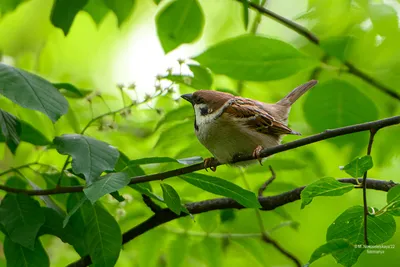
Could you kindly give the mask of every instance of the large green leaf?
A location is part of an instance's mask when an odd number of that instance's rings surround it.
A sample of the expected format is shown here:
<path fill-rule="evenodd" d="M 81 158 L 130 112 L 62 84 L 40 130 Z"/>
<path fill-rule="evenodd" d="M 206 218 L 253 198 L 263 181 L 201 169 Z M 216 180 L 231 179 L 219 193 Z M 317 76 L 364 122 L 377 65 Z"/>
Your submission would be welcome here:
<path fill-rule="evenodd" d="M 88 199 L 93 203 L 97 201 L 98 199 L 106 194 L 111 193 L 120 189 L 127 185 L 130 181 L 130 178 L 127 173 L 121 172 L 115 173 L 110 173 L 95 179 L 88 187 L 83 190 Z"/>
<path fill-rule="evenodd" d="M 84 11 L 88 12 L 96 24 L 99 25 L 103 20 L 109 11 L 109 9 L 105 4 L 104 0 L 89 0 L 87 4 L 83 9 Z"/>
<path fill-rule="evenodd" d="M 317 86 L 308 92 L 303 106 L 306 120 L 315 132 L 321 132 L 326 130 L 378 119 L 378 112 L 373 101 L 348 82 L 336 79 L 332 79 L 317 85 Z M 367 134 L 363 133 L 358 133 L 351 135 L 347 135 L 343 137 L 339 137 L 328 140 L 339 146 L 352 145 L 355 149 L 352 154 L 358 153 L 367 143 Z"/>
<path fill-rule="evenodd" d="M 180 215 L 181 211 L 181 202 L 180 198 L 178 194 L 173 187 L 165 183 L 161 183 L 161 187 L 163 192 L 163 198 L 169 209 L 178 215 Z"/>
<path fill-rule="evenodd" d="M 1 130 L 0 135 L 0 142 L 2 138 L 3 137 L 7 145 L 7 146 L 14 155 L 15 153 L 20 141 L 21 128 L 21 124 L 19 120 L 13 115 L 7 112 L 0 109 L 0 126 Z"/>
<path fill-rule="evenodd" d="M 4 252 L 7 262 L 7 266 L 18 267 L 46 267 L 50 266 L 49 258 L 40 241 L 37 239 L 32 249 L 28 249 L 18 244 L 13 242 L 10 238 L 6 237 L 4 241 Z"/>
<path fill-rule="evenodd" d="M 331 177 L 326 177 L 312 183 L 305 188 L 301 193 L 301 197 L 302 201 L 301 208 L 303 208 L 307 205 L 312 201 L 314 197 L 321 196 L 340 196 L 350 191 L 354 188 L 354 184 L 348 184 L 342 183 Z"/>
<path fill-rule="evenodd" d="M 354 178 L 358 178 L 364 175 L 364 173 L 373 167 L 373 164 L 372 157 L 368 155 L 365 156 L 356 158 L 345 166 L 344 166 L 343 170 Z"/>
<path fill-rule="evenodd" d="M 355 264 L 358 258 L 363 251 L 364 237 L 364 229 L 363 216 L 364 210 L 362 206 L 355 206 L 348 209 L 344 212 L 329 226 L 326 238 L 327 242 L 337 239 L 346 239 L 355 246 L 331 253 L 339 263 L 345 266 L 351 266 Z M 389 240 L 394 234 L 396 230 L 396 225 L 395 221 L 391 215 L 385 213 L 379 216 L 375 216 L 371 215 L 367 217 L 368 233 L 368 240 L 370 245 L 379 245 Z"/>
<path fill-rule="evenodd" d="M 204 15 L 200 6 L 197 0 L 175 0 L 167 5 L 157 14 L 156 19 L 157 33 L 162 47 L 165 53 L 167 53 L 173 50 L 182 44 L 194 42 L 201 34 L 204 26 Z"/>
<path fill-rule="evenodd" d="M 369 12 L 371 20 L 375 30 L 381 35 L 386 36 L 392 35 L 398 32 L 398 18 L 396 10 L 392 6 L 385 4 L 371 4 L 369 7 Z"/>
<path fill-rule="evenodd" d="M 36 237 L 40 228 L 45 223 L 45 216 L 38 202 L 29 196 L 22 194 L 7 194 L 0 204 L 0 222 L 4 227 L 10 239 L 14 242 L 32 250 L 34 249 Z"/>
<path fill-rule="evenodd" d="M 249 35 L 242 35 L 217 44 L 199 55 L 193 58 L 204 66 L 210 68 L 214 73 L 226 75 L 239 80 L 264 81 L 282 79 L 292 75 L 300 71 L 309 69 L 317 65 L 317 61 L 301 53 L 289 44 L 278 40 L 259 36 Z"/>
<path fill-rule="evenodd" d="M 131 14 L 134 4 L 135 0 L 104 0 L 105 5 L 117 16 L 118 23 L 119 27 L 126 19 L 128 19 L 130 14 Z"/>
<path fill-rule="evenodd" d="M 92 205 L 90 202 L 86 202 L 82 207 L 82 212 L 85 230 L 84 235 L 84 240 L 94 267 L 105 267 L 114 266 L 119 256 L 122 245 L 122 236 L 120 228 L 118 224 L 113 217 L 107 211 L 97 204 Z"/>
<path fill-rule="evenodd" d="M 353 41 L 354 41 L 352 37 L 348 36 L 340 36 L 338 37 L 334 36 L 336 37 L 332 37 L 325 39 L 321 40 L 320 46 L 324 49 L 326 53 L 339 59 L 343 61 L 347 59 L 349 52 L 349 47 L 351 47 Z"/>
<path fill-rule="evenodd" d="M 242 205 L 249 208 L 262 208 L 255 194 L 236 185 L 230 182 L 220 178 L 196 173 L 192 173 L 179 176 L 183 180 L 195 186 L 212 193 L 232 198 Z"/>
<path fill-rule="evenodd" d="M 76 134 L 69 134 L 56 137 L 53 142 L 56 146 L 57 151 L 61 154 L 72 156 L 72 168 L 75 173 L 84 175 L 88 185 L 90 185 L 104 170 L 113 170 L 119 157 L 119 153 L 117 149 L 106 143 L 87 136 Z"/>
<path fill-rule="evenodd" d="M 349 242 L 345 239 L 333 239 L 316 249 L 313 253 L 309 261 L 305 266 L 306 267 L 313 262 L 324 256 L 331 254 L 335 252 L 339 252 L 344 250 L 354 248 L 354 245 Z"/>
<path fill-rule="evenodd" d="M 389 190 L 387 194 L 387 199 L 388 207 L 387 211 L 392 215 L 396 216 L 400 216 L 400 185 L 397 185 Z"/>
<path fill-rule="evenodd" d="M 36 75 L 17 68 L 16 68 L 0 63 L 0 93 L 15 103 L 23 107 L 39 111 L 45 114 L 54 122 L 58 120 L 63 115 L 68 112 L 68 102 L 56 88 L 51 83 Z"/>
<path fill-rule="evenodd" d="M 74 233 L 75 234 L 80 237 L 79 241 L 74 243 L 74 248 L 79 254 L 81 256 L 87 255 L 89 252 L 84 239 L 85 229 L 84 225 L 85 225 L 83 218 L 83 211 L 82 207 L 83 203 L 88 202 L 86 196 L 82 193 L 77 193 L 68 195 L 67 204 L 67 210 L 68 214 L 63 222 L 63 228 L 68 229 L 66 228 L 71 228 Z"/>
<path fill-rule="evenodd" d="M 212 85 L 213 81 L 213 78 L 210 71 L 206 68 L 200 65 L 187 64 L 190 70 L 193 74 L 194 76 L 193 81 L 192 83 L 194 88 L 199 89 L 210 89 Z"/>
<path fill-rule="evenodd" d="M 2 0 L 0 4 L 0 15 L 4 15 L 5 14 L 13 11 L 25 0 Z"/>
<path fill-rule="evenodd" d="M 88 2 L 88 0 L 56 0 L 52 8 L 51 17 L 51 21 L 54 26 L 59 28 L 63 30 L 64 34 L 67 35 L 73 22 L 75 17 L 79 11 L 83 9 L 83 8 Z"/>

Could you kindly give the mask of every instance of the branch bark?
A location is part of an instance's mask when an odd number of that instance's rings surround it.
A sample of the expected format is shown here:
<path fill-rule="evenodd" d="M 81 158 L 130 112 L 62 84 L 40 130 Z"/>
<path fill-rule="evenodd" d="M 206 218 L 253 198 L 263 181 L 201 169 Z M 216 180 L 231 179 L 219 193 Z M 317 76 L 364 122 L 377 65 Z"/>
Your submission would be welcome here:
<path fill-rule="evenodd" d="M 272 19 L 303 36 L 316 45 L 320 47 L 320 41 L 318 37 L 313 33 L 306 28 L 299 24 L 269 10 L 249 0 L 248 4 L 250 7 L 262 14 Z M 395 99 L 400 100 L 400 93 L 393 90 L 362 71 L 355 66 L 349 61 L 343 61 L 343 64 L 348 68 L 348 72 L 360 78 L 366 82 L 372 85 L 382 92 L 394 98 Z M 239 2 L 242 2 L 242 0 L 235 0 Z"/>
<path fill-rule="evenodd" d="M 369 131 L 372 129 L 378 130 L 382 128 L 398 124 L 400 124 L 400 115 L 388 118 L 355 125 L 348 126 L 331 130 L 327 130 L 321 133 L 284 144 L 262 150 L 260 155 L 262 158 L 266 157 L 289 150 L 332 138 L 349 134 L 365 131 Z M 199 163 L 185 167 L 160 173 L 132 177 L 129 184 L 136 184 L 158 180 L 162 180 L 184 174 L 190 173 L 204 169 L 204 163 Z M 12 193 L 21 193 L 29 195 L 48 195 L 70 193 L 82 192 L 84 187 L 83 186 L 57 187 L 52 189 L 38 190 L 32 190 L 12 188 L 2 185 L 0 185 L 0 190 Z M 237 157 L 233 163 L 254 159 L 252 155 L 244 155 L 246 156 Z M 215 160 L 212 165 L 214 167 L 222 165 Z"/>
<path fill-rule="evenodd" d="M 181 215 L 177 215 L 168 209 L 162 209 L 145 221 L 132 228 L 123 234 L 123 239 L 122 243 L 124 244 L 152 229 L 158 226 L 178 218 L 187 216 L 187 214 L 181 212 Z M 198 214 L 214 210 L 231 209 L 242 209 L 246 208 L 232 199 L 228 198 L 219 198 L 186 204 L 186 207 L 191 214 Z M 266 211 L 271 210 L 292 202 L 299 200 L 301 192 L 305 187 L 305 186 L 277 195 L 265 197 L 259 197 L 258 199 L 262 207 L 261 209 Z M 368 179 L 365 186 L 369 189 L 379 190 L 387 192 L 389 189 L 396 185 L 396 183 L 389 181 Z M 90 256 L 86 256 L 77 261 L 67 266 L 72 267 L 82 267 L 91 264 Z M 350 183 L 356 185 L 362 182 L 362 178 L 358 181 L 354 179 L 345 178 L 337 180 L 344 183 Z"/>

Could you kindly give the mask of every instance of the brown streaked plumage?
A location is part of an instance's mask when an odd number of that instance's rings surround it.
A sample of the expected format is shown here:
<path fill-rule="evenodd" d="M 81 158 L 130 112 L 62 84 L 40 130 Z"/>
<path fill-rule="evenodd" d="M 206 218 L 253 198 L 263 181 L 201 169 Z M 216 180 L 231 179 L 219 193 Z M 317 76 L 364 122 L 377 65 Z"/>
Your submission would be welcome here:
<path fill-rule="evenodd" d="M 283 99 L 274 104 L 269 104 L 250 99 L 239 97 L 226 93 L 208 90 L 201 90 L 197 91 L 192 94 L 182 95 L 182 98 L 192 103 L 195 113 L 195 123 L 196 135 L 201 143 L 210 151 L 219 162 L 224 163 L 229 163 L 237 154 L 249 154 L 253 152 L 254 156 L 258 158 L 261 148 L 271 147 L 279 144 L 281 140 L 282 135 L 289 134 L 300 134 L 287 127 L 287 120 L 291 105 L 302 95 L 309 89 L 315 85 L 318 81 L 312 80 L 296 88 Z"/>

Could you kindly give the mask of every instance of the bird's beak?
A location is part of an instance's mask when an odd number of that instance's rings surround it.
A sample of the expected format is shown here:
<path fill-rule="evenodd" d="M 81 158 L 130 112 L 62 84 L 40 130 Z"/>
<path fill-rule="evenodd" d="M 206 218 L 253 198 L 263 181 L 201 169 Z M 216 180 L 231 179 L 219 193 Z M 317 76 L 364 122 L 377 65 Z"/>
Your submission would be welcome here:
<path fill-rule="evenodd" d="M 184 94 L 182 95 L 181 96 L 181 97 L 192 104 L 193 104 L 192 95 L 193 94 Z"/>

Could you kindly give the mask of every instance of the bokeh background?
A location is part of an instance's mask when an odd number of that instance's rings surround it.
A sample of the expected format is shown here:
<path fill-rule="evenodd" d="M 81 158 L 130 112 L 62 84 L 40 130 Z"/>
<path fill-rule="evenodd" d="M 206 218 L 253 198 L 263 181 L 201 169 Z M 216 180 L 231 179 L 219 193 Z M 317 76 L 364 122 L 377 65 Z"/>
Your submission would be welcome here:
<path fill-rule="evenodd" d="M 191 107 L 179 98 L 180 93 L 193 92 L 194 88 L 175 84 L 161 96 L 151 98 L 159 85 L 164 88 L 172 83 L 156 79 L 168 72 L 190 74 L 186 64 L 179 65 L 178 60 L 188 61 L 215 43 L 246 33 L 243 23 L 242 6 L 235 1 L 225 0 L 200 0 L 206 22 L 202 36 L 194 44 L 186 44 L 165 55 L 157 36 L 155 16 L 165 2 L 157 6 L 153 0 L 137 0 L 127 19 L 120 26 L 115 15 L 107 10 L 94 19 L 87 11 L 78 12 L 67 37 L 49 21 L 53 0 L 24 0 L 13 10 L 3 8 L 0 12 L 0 41 L 1 61 L 38 74 L 53 82 L 66 82 L 97 93 L 82 99 L 70 98 L 70 112 L 54 125 L 44 115 L 16 107 L 4 98 L 0 98 L 0 106 L 7 110 L 14 110 L 23 119 L 44 133 L 49 140 L 60 134 L 78 132 L 94 116 L 122 107 L 122 102 L 150 100 L 133 108 L 130 115 L 106 118 L 88 130 L 88 134 L 116 146 L 131 159 L 153 156 L 167 156 L 175 158 L 211 155 L 198 143 L 193 130 L 193 115 Z M 315 76 L 322 82 L 335 78 L 353 87 L 332 88 L 325 93 L 310 93 L 293 106 L 290 121 L 290 127 L 307 136 L 323 130 L 396 115 L 400 112 L 400 102 L 358 78 L 348 73 L 339 60 L 324 56 L 323 51 L 293 31 L 264 16 L 256 32 L 261 35 L 279 39 L 289 43 L 304 53 L 321 61 L 317 69 L 307 69 L 285 79 L 265 82 L 239 82 L 222 75 L 213 75 L 212 89 L 226 90 L 265 102 L 275 102 L 296 86 Z M 269 245 L 243 234 L 258 234 L 259 230 L 254 210 L 216 211 L 177 220 L 159 227 L 126 244 L 116 266 L 292 266 L 291 262 Z M 400 34 L 398 25 L 400 6 L 399 1 L 347 0 L 267 0 L 267 8 L 308 28 L 322 40 L 345 37 L 352 40 L 352 45 L 346 46 L 344 51 L 346 59 L 400 94 Z M 266 165 L 272 165 L 277 174 L 276 182 L 269 187 L 266 194 L 272 195 L 305 185 L 325 176 L 339 178 L 347 176 L 339 168 L 355 157 L 365 155 L 368 133 L 362 133 L 352 137 L 346 136 L 275 155 L 262 166 L 252 166 L 244 170 L 226 166 L 219 167 L 215 175 L 245 187 L 244 178 L 253 192 L 271 175 Z M 303 210 L 298 201 L 277 210 L 262 213 L 265 226 L 282 246 L 306 262 L 316 248 L 325 243 L 326 229 L 346 208 L 362 204 L 362 190 L 354 190 L 344 196 L 317 198 Z M 383 129 L 377 134 L 372 155 L 375 167 L 369 172 L 369 177 L 400 182 L 400 130 L 398 126 Z M 102 201 L 117 219 L 123 232 L 151 216 L 151 212 L 143 203 L 139 194 L 128 187 L 122 191 L 130 200 L 119 203 L 105 196 Z M 52 150 L 45 150 L 23 142 L 13 157 L 4 144 L 0 144 L 0 171 L 38 159 L 61 168 L 65 158 Z M 40 238 L 49 255 L 52 266 L 63 266 L 79 258 L 78 254 L 68 245 L 53 237 L 45 236 Z M 399 266 L 400 236 L 399 230 L 387 244 L 395 244 L 395 249 L 385 250 L 384 255 L 362 254 L 356 266 Z M 215 196 L 173 178 L 168 181 L 179 193 L 184 202 L 204 200 Z M 369 190 L 368 196 L 369 205 L 379 208 L 386 204 L 386 193 Z M 146 174 L 179 167 L 178 163 L 146 165 Z M 340 266 L 329 256 L 316 261 L 313 266 Z M 385 17 L 374 14 L 383 4 Z M 38 177 L 33 177 L 35 182 L 43 187 L 47 184 Z M 0 254 L 0 266 L 6 266 L 4 255 Z M 156 182 L 152 182 L 155 192 L 162 193 Z M 285 142 L 300 138 L 287 136 Z M 250 23 L 257 13 L 250 12 Z M 97 5 L 99 1 L 91 0 L 90 4 Z"/>

